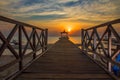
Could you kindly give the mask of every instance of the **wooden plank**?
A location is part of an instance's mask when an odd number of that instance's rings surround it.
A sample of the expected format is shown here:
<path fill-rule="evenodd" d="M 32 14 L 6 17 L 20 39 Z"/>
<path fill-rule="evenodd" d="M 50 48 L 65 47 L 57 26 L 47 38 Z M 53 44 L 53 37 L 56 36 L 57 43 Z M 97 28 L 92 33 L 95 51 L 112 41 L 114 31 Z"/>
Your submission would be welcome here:
<path fill-rule="evenodd" d="M 45 78 L 41 79 L 37 78 L 34 78 L 34 80 L 112 80 L 114 79 L 105 79 L 107 78 L 101 79 L 98 78 L 94 79 L 84 79 L 74 78 L 70 79 L 72 78 L 61 78 L 63 79 L 59 78 L 52 79 L 50 78 Z M 29 78 L 21 78 L 17 80 L 33 80 L 31 77 L 31 79 Z"/>
<path fill-rule="evenodd" d="M 62 78 L 60 79 L 65 78 L 72 78 L 70 79 L 75 78 L 85 79 L 88 78 L 88 79 L 92 78 L 90 79 L 95 78 L 108 78 L 110 77 L 106 74 L 46 74 L 32 73 L 26 73 L 28 74 L 24 73 L 20 76 L 26 78 L 43 78 L 41 79 L 46 78 L 54 78 L 52 79 L 58 78 Z"/>

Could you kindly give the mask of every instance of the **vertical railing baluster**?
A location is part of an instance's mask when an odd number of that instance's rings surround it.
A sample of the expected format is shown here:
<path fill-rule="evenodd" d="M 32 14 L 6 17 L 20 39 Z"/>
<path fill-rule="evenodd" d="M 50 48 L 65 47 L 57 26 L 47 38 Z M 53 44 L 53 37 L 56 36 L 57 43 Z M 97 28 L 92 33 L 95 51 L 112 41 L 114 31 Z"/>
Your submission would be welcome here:
<path fill-rule="evenodd" d="M 112 54 L 111 51 L 112 39 L 111 30 L 109 28 L 108 33 L 108 55 L 110 59 Z M 109 63 L 108 61 L 108 69 L 111 73 L 111 66 L 112 66 L 110 61 Z M 109 27 L 110 26 L 112 25 L 108 25 L 108 29 Z"/>
<path fill-rule="evenodd" d="M 95 28 L 92 30 L 94 31 L 93 34 L 93 50 L 96 51 L 95 49 L 96 47 L 96 40 L 97 42 L 95 33 L 96 31 L 95 32 L 96 28 Z M 96 54 L 94 52 L 93 57 L 95 60 L 96 58 Z"/>
<path fill-rule="evenodd" d="M 47 50 L 48 38 L 48 29 L 46 29 L 45 32 L 45 47 L 46 45 L 45 50 Z"/>
<path fill-rule="evenodd" d="M 19 43 L 19 59 L 20 57 L 19 66 L 19 70 L 22 70 L 23 66 L 23 61 L 22 63 L 23 58 L 22 51 L 22 27 L 24 26 L 19 25 L 18 35 Z"/>
<path fill-rule="evenodd" d="M 41 34 L 42 40 L 42 52 L 44 52 L 44 31 L 43 29 Z"/>
<path fill-rule="evenodd" d="M 82 47 L 82 51 L 84 51 L 85 46 L 84 37 L 85 37 L 84 33 L 84 29 L 82 29 L 81 37 Z"/>
<path fill-rule="evenodd" d="M 87 36 L 88 31 L 86 29 L 85 31 L 86 35 L 85 36 L 85 49 L 88 55 L 88 49 L 90 49 L 86 46 L 88 46 L 89 36 L 88 38 L 89 33 Z"/>
<path fill-rule="evenodd" d="M 36 57 L 36 40 L 35 33 L 36 29 L 34 28 L 32 28 L 34 33 L 33 34 L 33 44 L 34 50 L 32 51 L 34 51 L 33 55 L 33 59 L 37 58 Z"/>

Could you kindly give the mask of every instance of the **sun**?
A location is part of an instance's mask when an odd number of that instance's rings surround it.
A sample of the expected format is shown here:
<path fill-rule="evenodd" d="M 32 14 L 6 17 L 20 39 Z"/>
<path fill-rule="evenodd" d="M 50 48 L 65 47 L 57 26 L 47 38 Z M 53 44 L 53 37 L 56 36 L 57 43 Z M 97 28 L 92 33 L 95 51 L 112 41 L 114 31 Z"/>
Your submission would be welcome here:
<path fill-rule="evenodd" d="M 68 32 L 71 32 L 71 28 L 68 28 Z"/>
<path fill-rule="evenodd" d="M 72 29 L 71 26 L 68 26 L 67 31 L 70 32 L 71 32 Z"/>

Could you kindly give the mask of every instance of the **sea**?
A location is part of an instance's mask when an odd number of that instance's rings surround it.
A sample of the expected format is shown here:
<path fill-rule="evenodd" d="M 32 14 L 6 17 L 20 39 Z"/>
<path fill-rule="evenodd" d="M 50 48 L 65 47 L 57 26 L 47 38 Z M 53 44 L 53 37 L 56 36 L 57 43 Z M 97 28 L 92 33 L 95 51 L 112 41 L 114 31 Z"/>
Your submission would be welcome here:
<path fill-rule="evenodd" d="M 59 40 L 60 37 L 58 36 L 48 36 L 48 47 L 52 46 L 55 42 Z M 79 47 L 79 46 L 81 43 L 81 37 L 79 36 L 70 36 L 69 39 L 71 41 Z M 3 55 L 12 55 L 11 52 L 7 47 L 2 54 Z M 18 45 L 14 45 L 13 43 L 10 43 L 13 47 L 16 52 L 18 53 Z M 26 41 L 27 43 L 26 39 L 23 38 L 23 46 L 26 45 Z M 28 48 L 26 54 L 30 52 L 32 51 L 30 50 L 32 49 Z M 2 46 L 3 42 L 0 41 L 0 48 Z M 16 36 L 13 40 L 15 40 L 14 39 L 18 41 L 18 38 Z M 11 41 L 12 41 L 12 40 L 11 40 Z"/>
<path fill-rule="evenodd" d="M 69 36 L 69 40 L 76 44 L 81 44 L 81 37 L 79 36 Z M 59 41 L 59 36 L 49 36 L 48 39 L 48 44 L 54 44 L 58 39 Z"/>

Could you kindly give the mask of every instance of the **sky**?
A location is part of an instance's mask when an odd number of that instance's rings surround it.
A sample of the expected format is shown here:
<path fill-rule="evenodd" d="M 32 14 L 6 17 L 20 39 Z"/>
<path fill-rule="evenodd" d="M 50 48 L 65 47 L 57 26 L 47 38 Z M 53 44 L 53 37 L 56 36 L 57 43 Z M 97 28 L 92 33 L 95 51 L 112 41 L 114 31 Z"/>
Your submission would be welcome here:
<path fill-rule="evenodd" d="M 105 22 L 120 18 L 120 0 L 1 0 L 0 3 L 0 15 L 14 19 L 20 21 L 37 26 L 43 28 L 48 28 L 49 32 L 49 35 L 59 35 L 61 31 L 66 30 L 66 31 L 69 30 L 71 35 L 79 35 L 82 28 L 86 28 L 94 26 Z"/>

